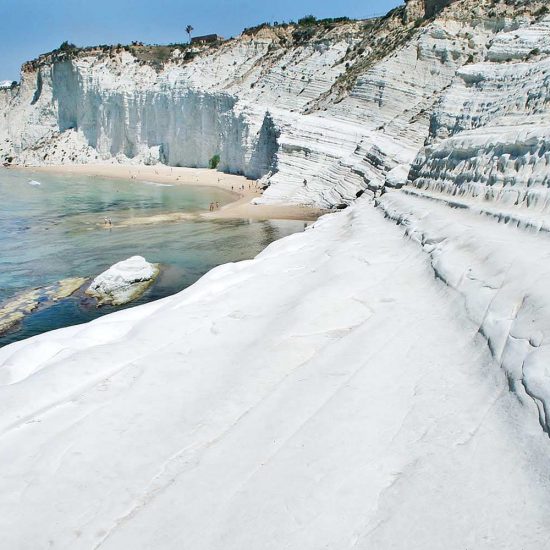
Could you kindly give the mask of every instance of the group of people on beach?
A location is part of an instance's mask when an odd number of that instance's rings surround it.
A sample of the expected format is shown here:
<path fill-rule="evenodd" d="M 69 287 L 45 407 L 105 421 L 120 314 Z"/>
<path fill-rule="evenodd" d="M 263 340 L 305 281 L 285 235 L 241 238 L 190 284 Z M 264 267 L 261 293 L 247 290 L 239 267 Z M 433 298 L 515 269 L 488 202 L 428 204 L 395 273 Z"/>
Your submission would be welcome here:
<path fill-rule="evenodd" d="M 257 180 L 256 182 L 250 183 L 248 184 L 248 188 L 249 190 L 258 191 L 260 190 L 260 187 L 258 185 Z M 242 184 L 238 187 L 238 190 L 244 191 L 245 190 L 245 186 L 246 185 Z M 232 192 L 234 189 L 234 185 L 232 185 L 231 188 Z"/>
<path fill-rule="evenodd" d="M 216 202 L 211 202 L 210 204 L 210 208 L 209 208 L 211 212 L 215 210 L 219 209 L 219 204 L 216 200 Z"/>

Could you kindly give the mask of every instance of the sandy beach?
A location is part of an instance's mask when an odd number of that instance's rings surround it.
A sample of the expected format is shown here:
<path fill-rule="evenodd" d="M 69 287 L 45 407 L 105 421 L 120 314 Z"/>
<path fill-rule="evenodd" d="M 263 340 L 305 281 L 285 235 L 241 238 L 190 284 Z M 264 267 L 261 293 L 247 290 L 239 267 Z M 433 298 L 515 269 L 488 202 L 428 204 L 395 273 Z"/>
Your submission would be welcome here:
<path fill-rule="evenodd" d="M 128 220 L 119 225 L 137 225 L 157 223 L 175 222 L 200 217 L 211 219 L 229 219 L 233 218 L 257 220 L 279 219 L 313 221 L 326 212 L 320 209 L 297 205 L 258 205 L 250 203 L 254 198 L 262 195 L 255 181 L 239 175 L 227 174 L 210 169 L 201 168 L 172 167 L 164 165 L 156 165 L 150 166 L 136 165 L 86 164 L 80 165 L 23 166 L 16 168 L 38 172 L 65 174 L 77 174 L 89 176 L 99 176 L 169 184 L 218 187 L 235 194 L 235 200 L 215 211 L 196 214 L 180 213 L 164 214 Z"/>

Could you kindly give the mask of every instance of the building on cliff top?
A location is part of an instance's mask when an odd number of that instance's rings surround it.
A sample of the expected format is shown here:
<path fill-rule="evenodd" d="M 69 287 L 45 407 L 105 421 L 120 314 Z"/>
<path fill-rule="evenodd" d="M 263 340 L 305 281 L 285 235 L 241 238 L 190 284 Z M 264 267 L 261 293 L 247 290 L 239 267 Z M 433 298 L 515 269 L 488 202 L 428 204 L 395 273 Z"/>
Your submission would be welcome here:
<path fill-rule="evenodd" d="M 191 41 L 192 44 L 203 43 L 211 43 L 226 40 L 222 36 L 215 34 L 209 34 L 207 35 L 193 37 Z"/>

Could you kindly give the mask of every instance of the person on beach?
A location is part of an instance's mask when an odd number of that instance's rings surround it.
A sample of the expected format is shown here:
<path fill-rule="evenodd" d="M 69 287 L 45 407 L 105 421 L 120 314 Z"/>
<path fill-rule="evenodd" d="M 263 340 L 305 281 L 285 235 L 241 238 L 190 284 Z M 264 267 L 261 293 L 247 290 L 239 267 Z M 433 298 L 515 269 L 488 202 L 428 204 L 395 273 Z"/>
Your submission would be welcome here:
<path fill-rule="evenodd" d="M 215 201 L 217 202 L 215 203 L 216 209 L 219 209 L 219 202 Z"/>

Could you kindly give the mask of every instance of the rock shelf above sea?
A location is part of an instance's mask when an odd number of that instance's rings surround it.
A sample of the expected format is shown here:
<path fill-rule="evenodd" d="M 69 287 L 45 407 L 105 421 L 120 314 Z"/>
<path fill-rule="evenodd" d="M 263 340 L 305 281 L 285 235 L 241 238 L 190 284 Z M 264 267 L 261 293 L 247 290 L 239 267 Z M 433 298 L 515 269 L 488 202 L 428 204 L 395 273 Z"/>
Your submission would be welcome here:
<path fill-rule="evenodd" d="M 21 293 L 0 306 L 0 335 L 11 329 L 23 320 L 25 316 L 31 313 L 39 308 L 43 309 L 71 295 L 84 285 L 87 279 L 79 277 L 75 277 L 62 280 L 52 285 L 41 288 L 34 289 Z"/>

